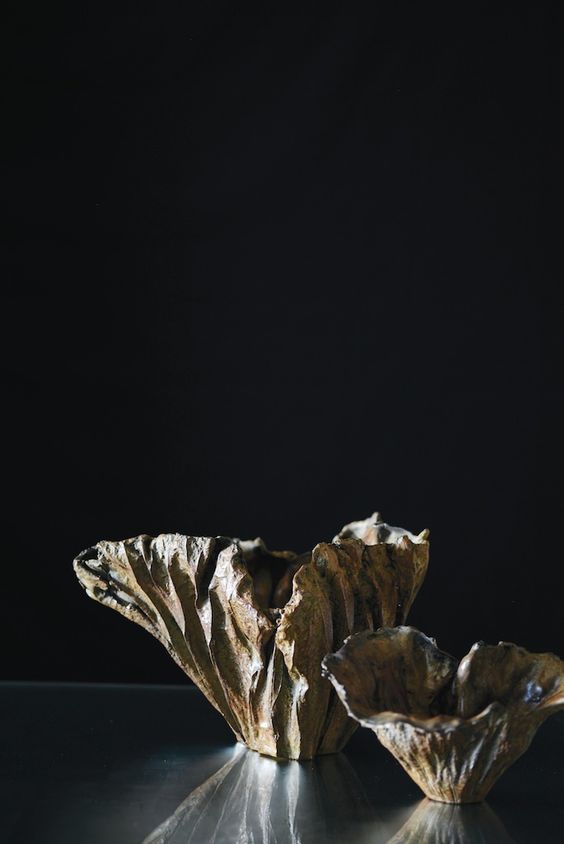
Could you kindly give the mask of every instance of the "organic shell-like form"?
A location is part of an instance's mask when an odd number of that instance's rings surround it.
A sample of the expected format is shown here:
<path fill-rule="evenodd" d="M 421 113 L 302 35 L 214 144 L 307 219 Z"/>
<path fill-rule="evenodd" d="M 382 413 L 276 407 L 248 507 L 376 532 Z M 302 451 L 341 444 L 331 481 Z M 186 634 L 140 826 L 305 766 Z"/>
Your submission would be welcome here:
<path fill-rule="evenodd" d="M 120 612 L 152 633 L 228 722 L 237 738 L 253 749 L 270 756 L 297 759 L 340 750 L 356 728 L 320 670 L 322 657 L 355 631 L 403 622 L 425 575 L 428 561 L 427 532 L 418 537 L 402 536 L 393 541 L 369 545 L 356 538 L 318 544 L 311 553 L 270 552 L 260 539 L 249 541 L 168 534 L 153 538 L 142 536 L 120 542 L 101 542 L 79 555 L 74 562 L 76 575 L 90 597 Z"/>
<path fill-rule="evenodd" d="M 325 658 L 323 667 L 350 715 L 364 726 L 373 730 L 382 744 L 388 748 L 412 778 L 431 799 L 449 803 L 477 802 L 483 800 L 496 780 L 528 747 L 537 729 L 548 716 L 564 706 L 564 662 L 552 654 L 532 654 L 517 645 L 501 642 L 496 647 L 477 642 L 460 662 L 437 648 L 435 641 L 410 626 L 364 632 L 350 637 L 338 652 Z"/>

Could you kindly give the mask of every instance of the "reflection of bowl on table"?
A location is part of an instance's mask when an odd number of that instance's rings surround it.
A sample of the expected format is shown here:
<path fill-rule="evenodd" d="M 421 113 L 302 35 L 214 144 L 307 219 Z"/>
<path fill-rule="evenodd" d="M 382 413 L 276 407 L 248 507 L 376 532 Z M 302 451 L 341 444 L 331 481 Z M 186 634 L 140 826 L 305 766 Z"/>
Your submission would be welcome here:
<path fill-rule="evenodd" d="M 370 823 L 375 815 L 365 796 L 363 788 L 351 764 L 343 754 L 333 754 L 304 764 L 296 761 L 280 762 L 254 753 L 239 744 L 233 750 L 232 757 L 220 770 L 189 795 L 170 817 L 145 839 L 144 844 L 186 844 L 209 841 L 219 844 L 230 844 L 234 842 L 293 843 L 333 839 L 343 830 L 343 841 L 347 837 L 344 831 L 352 814 L 357 823 Z"/>
<path fill-rule="evenodd" d="M 509 837 L 502 823 L 493 810 L 485 803 L 466 805 L 457 805 L 441 803 L 426 798 L 418 804 L 413 813 L 397 834 L 387 844 L 452 844 L 514 844 L 513 839 Z"/>

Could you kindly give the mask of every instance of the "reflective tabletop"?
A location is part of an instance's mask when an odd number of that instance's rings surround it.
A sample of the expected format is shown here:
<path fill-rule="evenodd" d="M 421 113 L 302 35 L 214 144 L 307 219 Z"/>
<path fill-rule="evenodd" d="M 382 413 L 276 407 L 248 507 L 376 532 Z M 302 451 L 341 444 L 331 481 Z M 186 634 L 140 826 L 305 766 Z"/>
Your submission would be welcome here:
<path fill-rule="evenodd" d="M 344 753 L 323 757 L 311 762 L 275 762 L 236 745 L 225 722 L 193 687 L 0 683 L 0 802 L 2 811 L 0 841 L 12 844 L 67 844 L 183 844 L 201 842 L 252 844 L 330 842 L 391 843 L 460 842 L 564 842 L 564 713 L 553 717 L 541 728 L 530 750 L 499 781 L 485 804 L 457 807 L 427 801 L 371 732 L 358 730 Z"/>

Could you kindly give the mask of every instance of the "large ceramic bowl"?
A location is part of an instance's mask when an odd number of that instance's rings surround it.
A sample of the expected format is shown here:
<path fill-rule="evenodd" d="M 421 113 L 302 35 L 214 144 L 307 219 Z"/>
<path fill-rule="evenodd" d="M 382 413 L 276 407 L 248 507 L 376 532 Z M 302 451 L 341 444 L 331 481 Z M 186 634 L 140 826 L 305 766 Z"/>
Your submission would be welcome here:
<path fill-rule="evenodd" d="M 321 658 L 358 630 L 403 622 L 425 576 L 428 560 L 427 531 L 418 536 L 385 525 L 377 514 L 360 524 L 377 532 L 365 541 L 355 536 L 364 529 L 349 525 L 332 543 L 321 543 L 306 554 L 269 551 L 261 540 L 245 541 L 223 537 L 210 538 L 167 534 L 152 538 L 146 535 L 118 542 L 103 541 L 81 553 L 73 563 L 78 579 L 90 597 L 118 611 L 152 633 L 228 722 L 237 738 L 253 749 L 270 756 L 297 759 L 340 750 L 356 727 L 321 672 Z"/>

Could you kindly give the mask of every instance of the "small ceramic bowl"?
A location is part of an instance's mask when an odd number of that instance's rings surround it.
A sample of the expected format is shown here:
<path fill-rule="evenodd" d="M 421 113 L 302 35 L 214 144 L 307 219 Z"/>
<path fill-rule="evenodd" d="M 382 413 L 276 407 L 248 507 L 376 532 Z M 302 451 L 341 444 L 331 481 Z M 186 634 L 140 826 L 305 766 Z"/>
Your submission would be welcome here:
<path fill-rule="evenodd" d="M 349 637 L 341 649 L 323 660 L 323 671 L 328 676 L 351 717 L 372 730 L 429 798 L 446 803 L 469 803 L 482 801 L 498 778 L 528 747 L 536 731 L 546 718 L 564 706 L 564 662 L 552 653 L 533 654 L 513 644 L 501 642 L 494 647 L 478 642 L 460 662 L 437 647 L 435 641 L 414 628 L 402 626 L 363 632 Z"/>

